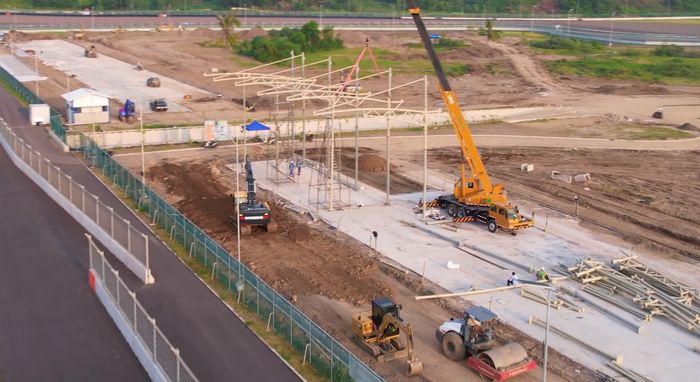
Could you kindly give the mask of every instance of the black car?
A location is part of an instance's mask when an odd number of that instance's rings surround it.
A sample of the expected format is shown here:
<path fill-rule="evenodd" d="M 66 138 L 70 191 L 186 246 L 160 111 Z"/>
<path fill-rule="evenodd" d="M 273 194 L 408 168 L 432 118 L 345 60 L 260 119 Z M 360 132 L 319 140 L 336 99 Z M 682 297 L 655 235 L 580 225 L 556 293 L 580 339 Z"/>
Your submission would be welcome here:
<path fill-rule="evenodd" d="M 167 111 L 168 108 L 167 103 L 164 99 L 158 99 L 150 102 L 150 107 L 152 111 L 157 111 L 155 112 L 162 111 Z"/>

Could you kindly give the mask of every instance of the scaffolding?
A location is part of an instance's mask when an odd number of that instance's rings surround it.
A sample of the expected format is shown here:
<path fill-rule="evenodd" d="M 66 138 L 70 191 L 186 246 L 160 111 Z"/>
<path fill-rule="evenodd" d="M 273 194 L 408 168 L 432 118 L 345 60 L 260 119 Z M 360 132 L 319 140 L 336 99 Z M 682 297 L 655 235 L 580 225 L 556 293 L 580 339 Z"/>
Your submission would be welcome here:
<path fill-rule="evenodd" d="M 292 50 L 288 58 L 232 73 L 205 73 L 215 81 L 233 81 L 235 86 L 243 88 L 244 124 L 248 122 L 246 116 L 246 88 L 250 86 L 262 87 L 255 93 L 259 96 L 269 96 L 274 98 L 274 110 L 269 113 L 274 126 L 272 133 L 274 140 L 274 162 L 269 144 L 267 150 L 268 165 L 265 173 L 268 180 L 278 185 L 284 182 L 295 182 L 299 179 L 286 173 L 286 165 L 300 159 L 312 176 L 308 188 L 309 205 L 319 209 L 332 210 L 350 205 L 350 190 L 358 188 L 358 161 L 359 117 L 385 119 L 386 123 L 386 204 L 390 199 L 391 155 L 391 121 L 400 121 L 415 124 L 415 115 L 422 115 L 427 149 L 427 114 L 440 111 L 428 111 L 427 100 L 427 77 L 397 85 L 392 84 L 393 77 L 391 69 L 360 76 L 359 59 L 352 65 L 334 70 L 331 58 L 307 64 L 304 53 L 296 56 Z M 354 180 L 342 172 L 342 143 L 339 148 L 336 132 L 339 124 L 337 117 L 349 117 L 355 116 L 355 157 Z M 315 161 L 307 156 L 307 103 L 321 101 L 327 105 L 313 111 L 312 116 L 319 119 L 319 125 L 325 122 L 321 135 L 314 143 Z M 391 99 L 396 90 L 425 82 L 425 104 L 422 111 L 405 107 L 403 99 Z M 360 83 L 365 80 L 387 76 L 388 86 L 382 90 L 374 92 L 360 90 Z M 301 103 L 301 149 L 297 150 L 297 133 L 295 105 Z M 307 68 L 326 66 L 325 72 L 311 77 L 306 75 Z M 289 68 L 273 71 L 278 66 L 287 64 Z M 244 136 L 244 155 L 246 155 L 245 142 L 248 138 Z M 335 76 L 340 76 L 340 81 L 333 82 Z M 355 76 L 352 80 L 346 73 L 351 73 Z M 301 65 L 295 66 L 297 60 L 301 60 Z"/>

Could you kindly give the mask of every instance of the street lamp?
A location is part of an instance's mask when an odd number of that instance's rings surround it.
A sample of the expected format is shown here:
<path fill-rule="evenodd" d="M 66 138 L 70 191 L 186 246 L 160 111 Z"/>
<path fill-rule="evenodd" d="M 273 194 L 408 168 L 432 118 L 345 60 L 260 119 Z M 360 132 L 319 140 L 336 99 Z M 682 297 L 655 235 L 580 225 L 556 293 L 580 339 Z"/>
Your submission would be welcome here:
<path fill-rule="evenodd" d="M 570 32 L 570 26 L 571 16 L 571 12 L 575 10 L 575 9 L 571 8 L 573 9 L 569 9 L 569 10 L 567 13 L 567 38 L 569 38 Z"/>
<path fill-rule="evenodd" d="M 145 194 L 146 181 L 145 172 L 145 137 L 143 119 L 143 96 L 141 91 L 138 92 L 139 100 L 139 119 L 140 123 L 141 143 L 141 177 L 144 193 Z M 128 89 L 132 89 L 139 90 L 139 88 L 127 86 Z"/>
<path fill-rule="evenodd" d="M 533 32 L 534 30 L 534 14 L 536 9 L 539 5 L 539 3 L 532 6 L 531 18 L 531 22 L 530 31 Z"/>
<path fill-rule="evenodd" d="M 539 283 L 535 282 L 523 281 L 519 282 L 536 287 L 541 288 L 547 289 L 547 294 L 545 298 L 544 294 L 542 297 L 546 300 L 547 310 L 546 309 L 545 329 L 545 333 L 543 347 L 543 377 L 542 381 L 545 382 L 547 381 L 548 355 L 548 336 L 550 327 L 549 322 L 551 303 L 551 296 L 552 286 L 551 281 L 544 284 Z"/>
<path fill-rule="evenodd" d="M 614 18 L 617 12 L 615 10 L 611 15 L 611 20 L 609 37 L 609 41 L 608 46 L 612 46 L 612 39 L 614 27 Z"/>

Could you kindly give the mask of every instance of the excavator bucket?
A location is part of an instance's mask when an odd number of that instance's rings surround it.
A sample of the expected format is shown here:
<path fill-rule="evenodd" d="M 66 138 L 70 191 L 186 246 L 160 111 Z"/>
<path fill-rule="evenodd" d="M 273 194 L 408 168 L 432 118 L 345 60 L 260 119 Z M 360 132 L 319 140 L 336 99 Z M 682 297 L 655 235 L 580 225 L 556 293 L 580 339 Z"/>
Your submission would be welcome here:
<path fill-rule="evenodd" d="M 415 360 L 409 360 L 408 362 L 407 360 L 408 368 L 407 375 L 410 376 L 418 375 L 418 374 L 422 373 L 423 369 L 423 365 L 421 361 Z"/>

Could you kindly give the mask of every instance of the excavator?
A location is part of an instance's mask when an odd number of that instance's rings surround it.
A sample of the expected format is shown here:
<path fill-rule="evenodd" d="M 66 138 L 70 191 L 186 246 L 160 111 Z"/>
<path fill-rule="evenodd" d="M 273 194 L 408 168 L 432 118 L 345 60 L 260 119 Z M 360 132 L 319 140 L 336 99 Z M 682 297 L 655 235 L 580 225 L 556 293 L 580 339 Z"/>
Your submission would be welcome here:
<path fill-rule="evenodd" d="M 262 202 L 257 199 L 255 179 L 253 175 L 252 167 L 252 163 L 249 155 L 246 155 L 245 163 L 247 190 L 246 192 L 237 193 L 234 197 L 234 202 L 237 212 L 237 216 L 229 216 L 230 223 L 235 227 L 240 223 L 240 231 L 242 235 L 251 235 L 253 226 L 261 226 L 268 232 L 274 232 L 278 229 L 276 222 L 272 221 L 272 216 L 270 208 L 267 202 Z"/>
<path fill-rule="evenodd" d="M 413 333 L 411 325 L 400 317 L 401 305 L 397 305 L 388 297 L 378 297 L 371 301 L 372 311 L 352 313 L 352 325 L 353 339 L 380 363 L 407 357 L 407 375 L 411 376 L 421 374 L 424 365 L 416 357 L 413 345 Z M 400 339 L 402 332 L 406 338 L 405 345 Z"/>
<path fill-rule="evenodd" d="M 453 194 L 439 196 L 434 202 L 429 202 L 426 206 L 443 208 L 456 222 L 475 221 L 486 224 L 490 232 L 495 233 L 499 228 L 514 234 L 518 230 L 534 226 L 534 221 L 524 216 L 519 212 L 518 208 L 510 203 L 503 185 L 492 183 L 479 154 L 467 123 L 458 104 L 457 96 L 451 88 L 421 16 L 421 11 L 417 6 L 415 0 L 407 0 L 410 12 L 439 81 L 439 89 L 459 142 L 464 162 L 460 166 L 460 178 L 455 182 Z"/>

